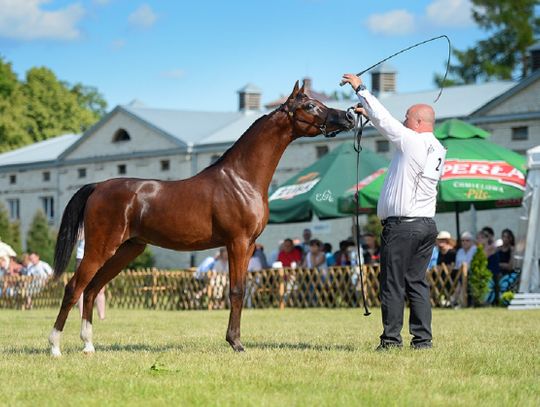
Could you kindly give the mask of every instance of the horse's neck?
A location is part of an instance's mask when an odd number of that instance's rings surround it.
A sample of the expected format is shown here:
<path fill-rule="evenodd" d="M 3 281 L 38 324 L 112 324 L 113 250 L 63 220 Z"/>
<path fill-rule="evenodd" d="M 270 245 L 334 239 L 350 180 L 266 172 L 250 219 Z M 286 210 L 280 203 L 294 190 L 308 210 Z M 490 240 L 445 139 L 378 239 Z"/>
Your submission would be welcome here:
<path fill-rule="evenodd" d="M 245 133 L 235 144 L 228 153 L 225 161 L 232 170 L 236 172 L 236 175 L 249 182 L 250 184 L 260 188 L 263 193 L 267 192 L 274 173 L 281 157 L 284 151 L 293 139 L 291 126 L 285 115 L 278 111 L 263 119 L 262 123 L 257 123 Z"/>

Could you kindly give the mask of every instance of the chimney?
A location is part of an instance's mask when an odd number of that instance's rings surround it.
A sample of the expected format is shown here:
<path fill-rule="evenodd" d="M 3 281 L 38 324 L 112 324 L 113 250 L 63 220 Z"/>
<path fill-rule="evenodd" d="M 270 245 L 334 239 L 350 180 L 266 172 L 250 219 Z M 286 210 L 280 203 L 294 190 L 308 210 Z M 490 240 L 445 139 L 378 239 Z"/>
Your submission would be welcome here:
<path fill-rule="evenodd" d="M 253 84 L 248 83 L 248 84 L 239 90 L 238 89 L 239 99 L 239 111 L 247 112 L 248 111 L 259 111 L 261 107 L 261 90 Z"/>
<path fill-rule="evenodd" d="M 312 89 L 312 79 L 308 77 L 304 77 L 303 80 L 304 92 L 309 95 Z"/>
<path fill-rule="evenodd" d="M 530 73 L 532 73 L 540 69 L 540 41 L 528 48 L 529 53 Z"/>
<path fill-rule="evenodd" d="M 375 95 L 379 95 L 385 93 L 396 93 L 396 80 L 397 70 L 388 63 L 383 63 L 371 71 L 372 85 L 372 91 Z"/>

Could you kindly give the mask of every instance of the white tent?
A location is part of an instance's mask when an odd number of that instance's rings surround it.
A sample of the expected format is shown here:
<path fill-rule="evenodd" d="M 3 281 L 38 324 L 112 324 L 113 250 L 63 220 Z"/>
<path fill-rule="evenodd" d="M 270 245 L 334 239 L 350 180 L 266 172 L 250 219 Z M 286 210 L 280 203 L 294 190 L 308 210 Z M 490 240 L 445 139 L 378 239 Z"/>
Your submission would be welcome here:
<path fill-rule="evenodd" d="M 516 259 L 518 267 L 521 265 L 521 273 L 519 291 L 521 293 L 540 293 L 540 183 L 540 145 L 527 150 L 528 164 L 528 169 L 526 189 L 523 200 L 520 232 L 519 230 L 516 243 Z"/>

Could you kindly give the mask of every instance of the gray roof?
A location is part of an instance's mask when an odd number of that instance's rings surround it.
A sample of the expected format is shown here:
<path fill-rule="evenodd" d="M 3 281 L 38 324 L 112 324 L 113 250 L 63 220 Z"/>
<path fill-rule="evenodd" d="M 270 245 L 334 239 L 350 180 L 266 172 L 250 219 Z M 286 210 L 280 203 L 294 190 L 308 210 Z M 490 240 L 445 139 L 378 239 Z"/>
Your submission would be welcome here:
<path fill-rule="evenodd" d="M 34 163 L 54 161 L 68 148 L 81 137 L 81 135 L 73 134 L 67 134 L 57 137 L 56 137 L 29 145 L 6 153 L 0 154 L 0 165 L 4 166 Z"/>
<path fill-rule="evenodd" d="M 200 144 L 204 139 L 215 132 L 244 117 L 244 113 L 240 112 L 208 112 L 159 109 L 131 106 L 122 106 L 123 109 L 152 126 L 158 128 L 188 145 Z"/>
<path fill-rule="evenodd" d="M 384 93 L 378 98 L 394 117 L 399 119 L 404 118 L 407 110 L 412 104 L 424 103 L 432 105 L 435 111 L 437 120 L 455 117 L 465 117 L 469 115 L 491 100 L 504 93 L 516 85 L 516 82 L 508 81 L 498 81 L 489 83 L 455 86 L 444 88 L 440 99 L 435 104 L 434 101 L 440 91 L 438 89 L 422 92 L 400 93 Z M 327 102 L 329 106 L 341 109 L 345 109 L 350 106 L 356 103 L 356 100 L 349 101 Z"/>

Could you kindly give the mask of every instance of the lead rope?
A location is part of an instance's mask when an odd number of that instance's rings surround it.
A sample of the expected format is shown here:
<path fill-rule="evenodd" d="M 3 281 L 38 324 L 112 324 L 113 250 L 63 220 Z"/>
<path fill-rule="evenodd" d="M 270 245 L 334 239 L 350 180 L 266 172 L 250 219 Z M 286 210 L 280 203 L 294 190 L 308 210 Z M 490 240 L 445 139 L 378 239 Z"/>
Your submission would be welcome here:
<path fill-rule="evenodd" d="M 358 263 L 357 268 L 358 266 L 359 271 L 361 292 L 364 309 L 364 316 L 368 316 L 371 314 L 368 308 L 366 299 L 363 274 L 363 265 L 361 260 L 360 243 L 360 234 L 359 217 L 360 213 L 359 202 L 359 164 L 360 152 L 362 151 L 361 140 L 363 132 L 363 129 L 370 119 L 364 121 L 362 114 L 358 114 L 357 123 L 354 138 L 354 142 L 353 146 L 356 153 L 356 193 L 354 199 L 355 209 L 354 226 L 356 238 L 356 247 Z"/>

